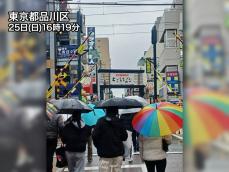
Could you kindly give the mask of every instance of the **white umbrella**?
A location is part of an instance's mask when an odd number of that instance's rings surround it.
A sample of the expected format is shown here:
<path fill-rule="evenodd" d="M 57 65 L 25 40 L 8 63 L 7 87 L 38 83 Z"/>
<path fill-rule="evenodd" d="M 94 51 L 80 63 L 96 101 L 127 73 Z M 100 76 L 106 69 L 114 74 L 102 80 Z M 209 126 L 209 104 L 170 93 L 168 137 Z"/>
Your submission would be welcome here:
<path fill-rule="evenodd" d="M 149 105 L 149 104 L 144 98 L 137 96 L 129 96 L 124 98 L 135 100 L 139 102 L 144 106 L 142 107 Z M 140 108 L 133 108 L 129 109 L 119 109 L 119 114 L 123 114 L 136 113 L 140 111 L 142 109 Z"/>

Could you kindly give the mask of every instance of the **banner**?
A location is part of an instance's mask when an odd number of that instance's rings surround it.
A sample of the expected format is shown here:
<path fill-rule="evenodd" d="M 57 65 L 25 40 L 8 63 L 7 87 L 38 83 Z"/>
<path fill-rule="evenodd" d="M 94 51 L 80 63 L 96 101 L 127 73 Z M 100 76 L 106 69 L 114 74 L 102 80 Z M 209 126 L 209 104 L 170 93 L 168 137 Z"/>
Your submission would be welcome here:
<path fill-rule="evenodd" d="M 137 79 L 135 79 L 139 76 L 137 74 L 131 73 L 111 73 L 110 76 L 110 84 L 113 85 L 138 85 Z"/>
<path fill-rule="evenodd" d="M 89 49 L 88 56 L 88 63 L 89 65 L 93 65 L 97 62 L 94 61 L 93 53 L 94 55 L 93 51 L 94 53 L 96 40 L 95 37 L 95 27 L 88 27 L 87 30 L 88 36 L 90 32 L 90 35 L 88 41 L 88 51 Z"/>
<path fill-rule="evenodd" d="M 152 69 L 151 66 L 150 58 L 146 58 L 146 73 L 151 73 L 152 72 L 151 69 Z"/>
<path fill-rule="evenodd" d="M 74 45 L 64 45 L 66 46 L 61 46 L 57 47 L 57 61 L 60 59 L 68 59 L 72 56 L 70 55 L 73 55 L 76 50 L 76 46 Z"/>
<path fill-rule="evenodd" d="M 166 72 L 166 81 L 168 85 L 172 90 L 173 92 L 172 91 L 173 95 L 175 93 L 179 93 L 179 81 L 180 83 L 179 78 L 179 76 L 178 71 L 169 71 L 171 72 Z M 172 94 L 171 93 L 168 89 L 168 93 Z"/>

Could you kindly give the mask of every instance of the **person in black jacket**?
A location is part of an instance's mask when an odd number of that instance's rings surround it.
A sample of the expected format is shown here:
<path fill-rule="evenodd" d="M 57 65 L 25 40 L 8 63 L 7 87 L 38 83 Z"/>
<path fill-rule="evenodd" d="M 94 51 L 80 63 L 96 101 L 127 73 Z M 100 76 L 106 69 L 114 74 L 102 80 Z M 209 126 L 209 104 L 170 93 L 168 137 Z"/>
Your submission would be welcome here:
<path fill-rule="evenodd" d="M 81 119 L 81 112 L 77 112 L 72 115 L 72 116 L 67 122 L 64 128 L 63 129 L 62 136 L 62 140 L 65 146 L 67 162 L 68 162 L 68 166 L 69 172 L 82 172 L 84 171 L 85 153 L 86 149 L 86 145 L 91 134 L 91 127 L 85 125 Z"/>
<path fill-rule="evenodd" d="M 134 113 L 127 113 L 122 111 L 119 113 L 122 113 L 120 117 L 120 119 L 124 128 L 127 130 L 128 136 L 127 140 L 124 145 L 126 146 L 124 146 L 125 148 L 125 152 L 124 156 L 125 160 L 126 160 L 130 163 L 133 162 L 133 158 L 132 143 L 132 139 L 133 141 L 132 135 L 134 130 L 132 124 L 132 120 L 134 116 Z"/>
<path fill-rule="evenodd" d="M 64 127 L 64 122 L 62 117 L 61 114 L 54 114 L 52 118 L 50 120 L 46 115 L 47 119 L 47 126 L 46 130 L 47 142 L 47 162 L 46 164 L 47 172 L 52 172 L 53 170 L 53 157 L 57 146 L 58 138 L 60 130 Z"/>
<path fill-rule="evenodd" d="M 98 156 L 100 157 L 99 170 L 101 172 L 109 172 L 111 171 L 116 172 L 120 172 L 123 158 L 124 151 L 123 140 L 124 142 L 127 138 L 127 133 L 125 129 L 123 128 L 120 120 L 118 117 L 118 110 L 116 109 L 107 109 L 107 115 L 99 120 L 95 127 L 95 128 L 92 134 L 93 142 L 96 148 L 97 148 Z"/>

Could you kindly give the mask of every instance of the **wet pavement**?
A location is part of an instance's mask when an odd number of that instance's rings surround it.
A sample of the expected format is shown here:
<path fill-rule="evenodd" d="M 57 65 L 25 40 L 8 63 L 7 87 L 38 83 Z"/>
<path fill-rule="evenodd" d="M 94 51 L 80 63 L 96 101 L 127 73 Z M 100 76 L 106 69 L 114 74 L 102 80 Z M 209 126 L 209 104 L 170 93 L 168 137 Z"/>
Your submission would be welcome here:
<path fill-rule="evenodd" d="M 183 172 L 183 149 L 182 142 L 178 140 L 174 139 L 173 138 L 173 143 L 169 146 L 169 150 L 167 158 L 167 165 L 166 172 Z M 136 153 L 133 157 L 133 161 L 132 163 L 126 162 L 128 161 L 123 162 L 122 168 L 122 172 L 147 172 L 145 164 L 141 161 L 139 154 L 140 153 Z M 85 167 L 85 171 L 88 172 L 98 172 L 98 166 L 99 158 L 96 153 L 96 149 L 94 147 L 93 149 L 93 159 L 92 163 L 87 163 L 86 161 Z M 67 168 L 63 171 L 67 172 L 68 171 Z"/>

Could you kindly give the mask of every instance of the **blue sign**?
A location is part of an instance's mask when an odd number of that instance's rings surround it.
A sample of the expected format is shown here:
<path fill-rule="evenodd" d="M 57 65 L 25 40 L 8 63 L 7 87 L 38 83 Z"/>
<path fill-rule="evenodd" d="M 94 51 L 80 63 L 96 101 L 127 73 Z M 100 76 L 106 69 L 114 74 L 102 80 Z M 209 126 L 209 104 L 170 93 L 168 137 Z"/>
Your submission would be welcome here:
<path fill-rule="evenodd" d="M 76 49 L 77 46 L 75 45 L 64 45 L 66 46 L 61 46 L 57 47 L 57 58 L 61 59 L 64 58 L 68 58 L 70 57 L 75 53 Z"/>
<path fill-rule="evenodd" d="M 178 92 L 179 94 L 180 88 L 179 90 L 180 85 L 178 84 L 180 84 L 178 71 L 169 71 L 171 72 L 166 72 L 166 80 L 167 84 L 171 87 L 174 92 Z"/>

